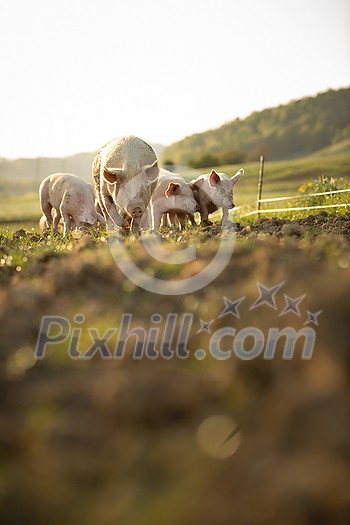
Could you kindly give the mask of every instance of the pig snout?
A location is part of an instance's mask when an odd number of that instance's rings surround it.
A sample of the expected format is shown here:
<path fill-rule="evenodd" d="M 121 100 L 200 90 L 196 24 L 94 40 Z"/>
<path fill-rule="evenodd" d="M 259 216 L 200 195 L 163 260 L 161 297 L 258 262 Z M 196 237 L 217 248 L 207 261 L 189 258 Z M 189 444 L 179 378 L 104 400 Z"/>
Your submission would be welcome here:
<path fill-rule="evenodd" d="M 82 225 L 82 226 L 86 225 L 91 226 L 95 226 L 97 222 L 97 218 L 95 213 L 93 213 L 90 211 L 84 211 L 84 212 L 80 214 L 77 218 L 76 222 L 78 226 Z"/>
<path fill-rule="evenodd" d="M 90 230 L 92 226 L 91 224 L 86 223 L 82 223 L 78 226 L 78 230 L 82 232 L 86 232 L 90 231 Z"/>
<path fill-rule="evenodd" d="M 227 198 L 223 200 L 224 207 L 225 207 L 229 209 L 231 209 L 235 207 L 235 205 L 232 199 L 228 198 Z"/>
<path fill-rule="evenodd" d="M 185 210 L 189 213 L 193 215 L 197 210 L 197 204 L 194 200 L 190 199 L 186 202 Z"/>
<path fill-rule="evenodd" d="M 143 214 L 143 210 L 139 207 L 134 207 L 130 212 L 131 217 L 134 218 L 140 218 Z"/>

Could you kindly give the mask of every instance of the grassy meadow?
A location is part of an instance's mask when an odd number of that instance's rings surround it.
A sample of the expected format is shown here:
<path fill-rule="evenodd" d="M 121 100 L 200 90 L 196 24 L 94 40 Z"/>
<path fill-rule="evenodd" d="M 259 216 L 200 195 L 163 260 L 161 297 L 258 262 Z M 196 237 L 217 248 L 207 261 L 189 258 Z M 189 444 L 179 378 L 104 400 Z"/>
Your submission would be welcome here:
<path fill-rule="evenodd" d="M 316 154 L 302 158 L 285 161 L 265 161 L 263 193 L 262 198 L 268 198 L 298 195 L 298 188 L 313 182 L 320 177 L 325 176 L 329 178 L 344 179 L 343 186 L 350 182 L 350 153 L 346 153 L 348 142 L 339 149 L 329 148 Z M 0 184 L 0 222 L 17 222 L 26 221 L 37 222 L 41 215 L 38 194 L 39 181 L 29 173 L 21 180 L 6 185 Z M 257 197 L 257 189 L 259 166 L 259 162 L 251 162 L 243 165 L 245 173 L 235 190 L 235 203 L 237 207 L 244 205 L 255 205 Z M 242 165 L 227 165 L 214 167 L 219 171 L 232 176 Z M 189 170 L 184 172 L 185 177 L 189 180 L 207 171 L 204 169 L 199 170 Z M 85 180 L 89 180 L 89 174 L 85 174 Z"/>

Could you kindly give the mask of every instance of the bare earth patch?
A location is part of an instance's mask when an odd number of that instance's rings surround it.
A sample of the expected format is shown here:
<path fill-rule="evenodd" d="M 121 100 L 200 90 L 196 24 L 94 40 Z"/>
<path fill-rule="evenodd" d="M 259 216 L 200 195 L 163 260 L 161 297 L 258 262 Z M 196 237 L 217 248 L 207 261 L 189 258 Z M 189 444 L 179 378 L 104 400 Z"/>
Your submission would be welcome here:
<path fill-rule="evenodd" d="M 76 524 L 213 525 L 278 525 L 325 524 L 346 525 L 350 512 L 350 369 L 349 346 L 350 292 L 350 221 L 342 216 L 321 214 L 296 221 L 262 219 L 249 226 L 237 226 L 237 243 L 229 264 L 209 286 L 187 296 L 161 296 L 144 291 L 128 281 L 114 262 L 105 239 L 88 237 L 61 243 L 24 230 L 1 238 L 0 323 L 0 523 L 36 525 Z M 72 328 L 81 328 L 78 350 L 85 353 L 92 341 L 88 330 L 94 328 L 101 338 L 111 328 L 117 329 L 108 342 L 113 351 L 120 331 L 121 317 L 126 313 L 132 314 L 132 328 L 164 328 L 165 319 L 171 312 L 178 315 L 177 327 L 185 314 L 192 314 L 187 357 L 131 359 L 134 340 L 131 336 L 126 358 L 102 360 L 98 350 L 91 360 L 68 357 L 72 338 L 48 348 L 43 360 L 32 360 L 43 315 L 59 316 L 67 318 Z M 317 337 L 311 359 L 302 360 L 300 344 L 292 359 L 281 359 L 283 346 L 278 346 L 274 359 L 239 359 L 233 352 L 228 359 L 218 360 L 209 354 L 211 336 L 227 326 L 239 333 L 252 326 L 266 337 L 270 328 L 313 328 Z M 142 251 L 134 257 L 139 266 L 159 277 L 187 277 L 195 268 L 196 260 L 183 269 L 154 263 Z M 215 225 L 199 233 L 199 261 L 210 261 L 216 253 L 220 228 Z M 235 434 L 227 434 L 219 424 L 204 449 L 198 437 L 204 424 L 214 416 L 224 416 L 236 426 Z M 282 285 L 274 297 L 276 306 L 256 303 L 259 298 L 258 282 L 267 288 Z M 225 312 L 226 300 L 242 299 L 237 316 Z M 299 301 L 299 314 L 286 309 L 287 298 Z M 221 340 L 222 351 L 232 350 L 232 335 Z M 195 235 L 193 229 L 178 234 L 183 241 Z M 309 321 L 309 313 L 319 313 L 316 324 Z M 161 314 L 163 321 L 157 324 L 152 321 L 153 314 Z M 196 357 L 198 348 L 207 352 L 203 360 Z M 85 317 L 81 325 L 73 320 L 78 313 Z M 208 331 L 201 329 L 201 321 L 211 323 Z M 253 341 L 245 340 L 247 350 Z"/>

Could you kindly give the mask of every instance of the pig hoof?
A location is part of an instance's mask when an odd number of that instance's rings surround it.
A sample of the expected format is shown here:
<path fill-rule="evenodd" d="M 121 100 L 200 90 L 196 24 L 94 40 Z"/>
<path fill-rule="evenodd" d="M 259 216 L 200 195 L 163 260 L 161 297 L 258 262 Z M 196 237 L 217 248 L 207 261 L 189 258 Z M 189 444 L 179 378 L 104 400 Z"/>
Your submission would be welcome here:
<path fill-rule="evenodd" d="M 231 230 L 238 231 L 240 228 L 240 224 L 238 223 L 234 223 L 230 221 L 229 221 L 221 226 L 223 230 L 228 230 L 233 231 Z"/>
<path fill-rule="evenodd" d="M 209 226 L 213 225 L 213 222 L 208 219 L 203 220 L 201 222 L 201 226 Z"/>
<path fill-rule="evenodd" d="M 236 229 L 236 223 L 230 222 L 232 221 L 227 221 L 226 223 L 222 225 L 222 228 L 227 230 Z"/>

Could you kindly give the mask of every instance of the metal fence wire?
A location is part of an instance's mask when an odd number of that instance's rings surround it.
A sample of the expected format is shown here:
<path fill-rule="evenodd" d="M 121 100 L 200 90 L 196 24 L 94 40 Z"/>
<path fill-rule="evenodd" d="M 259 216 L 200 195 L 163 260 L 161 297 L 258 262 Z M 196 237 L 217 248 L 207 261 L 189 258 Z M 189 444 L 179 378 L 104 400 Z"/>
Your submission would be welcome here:
<path fill-rule="evenodd" d="M 306 198 L 346 193 L 350 192 L 350 188 L 314 193 L 279 197 L 269 198 L 262 198 L 263 181 L 264 173 L 264 157 L 260 156 L 258 190 L 257 202 L 236 207 L 234 211 L 242 218 L 255 215 L 285 212 L 321 209 L 347 207 L 350 207 L 350 203 L 339 203 L 323 205 L 290 207 L 279 208 L 261 209 L 261 204 L 286 201 L 298 200 Z M 244 213 L 244 209 L 252 208 L 256 206 L 255 210 Z"/>

